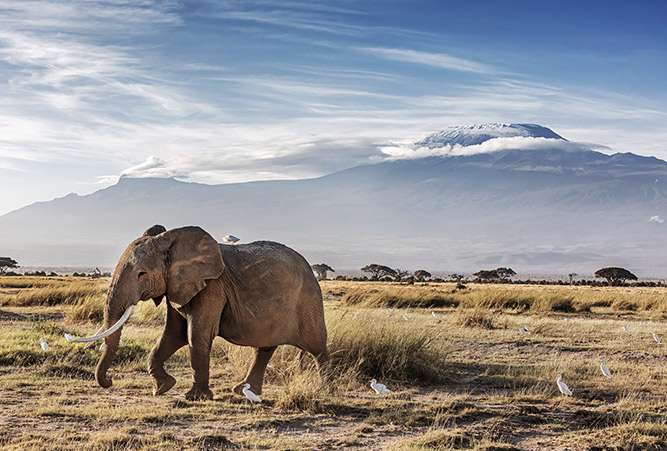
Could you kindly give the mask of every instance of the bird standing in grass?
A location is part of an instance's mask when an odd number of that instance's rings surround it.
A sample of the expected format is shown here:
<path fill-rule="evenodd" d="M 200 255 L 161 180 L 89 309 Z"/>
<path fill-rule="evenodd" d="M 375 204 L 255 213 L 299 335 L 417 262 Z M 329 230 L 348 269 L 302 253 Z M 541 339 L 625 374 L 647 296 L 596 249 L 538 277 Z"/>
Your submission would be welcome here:
<path fill-rule="evenodd" d="M 49 345 L 47 344 L 43 338 L 40 338 L 40 345 L 44 352 L 45 351 L 49 351 L 50 349 Z"/>
<path fill-rule="evenodd" d="M 240 240 L 240 239 L 232 235 L 227 235 L 221 238 L 224 243 L 230 244 L 234 244 Z"/>
<path fill-rule="evenodd" d="M 572 393 L 568 386 L 562 380 L 562 376 L 560 373 L 557 378 L 557 384 L 559 389 L 561 393 L 567 396 L 572 396 Z"/>
<path fill-rule="evenodd" d="M 524 335 L 526 334 L 526 330 L 524 330 L 524 329 L 520 327 L 519 329 L 518 329 L 520 333 Z"/>
<path fill-rule="evenodd" d="M 260 403 L 263 401 L 257 395 L 250 390 L 251 385 L 248 383 L 246 383 L 243 388 L 242 391 L 243 393 L 246 397 L 251 403 Z"/>
<path fill-rule="evenodd" d="M 661 343 L 661 340 L 658 334 L 654 333 L 653 332 L 653 336 L 654 340 L 658 343 Z"/>
<path fill-rule="evenodd" d="M 623 331 L 628 332 L 630 331 L 628 329 L 627 326 L 623 325 L 622 328 Z"/>
<path fill-rule="evenodd" d="M 600 368 L 602 372 L 605 377 L 611 378 L 614 376 L 612 376 L 610 371 L 606 365 L 604 360 L 600 360 L 601 363 Z"/>
<path fill-rule="evenodd" d="M 391 393 L 391 392 L 385 385 L 378 383 L 376 379 L 372 379 L 370 385 L 373 390 L 378 394 L 382 395 Z"/>
<path fill-rule="evenodd" d="M 436 312 L 432 311 L 432 316 L 435 318 L 437 318 L 437 316 Z"/>
<path fill-rule="evenodd" d="M 524 330 L 528 332 L 531 332 L 532 330 L 527 324 L 525 327 L 524 325 Z"/>

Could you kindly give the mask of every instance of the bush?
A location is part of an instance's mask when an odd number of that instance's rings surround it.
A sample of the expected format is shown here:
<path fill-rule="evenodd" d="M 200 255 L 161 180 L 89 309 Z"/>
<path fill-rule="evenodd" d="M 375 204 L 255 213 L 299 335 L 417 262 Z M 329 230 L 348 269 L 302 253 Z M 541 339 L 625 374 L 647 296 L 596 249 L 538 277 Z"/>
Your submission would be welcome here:
<path fill-rule="evenodd" d="M 332 369 L 341 375 L 350 375 L 365 384 L 372 378 L 422 384 L 446 382 L 450 372 L 447 365 L 447 349 L 439 335 L 422 327 L 417 322 L 394 322 L 383 312 L 357 312 L 355 316 L 346 311 L 344 314 L 332 313 L 328 318 L 329 346 L 330 362 Z"/>

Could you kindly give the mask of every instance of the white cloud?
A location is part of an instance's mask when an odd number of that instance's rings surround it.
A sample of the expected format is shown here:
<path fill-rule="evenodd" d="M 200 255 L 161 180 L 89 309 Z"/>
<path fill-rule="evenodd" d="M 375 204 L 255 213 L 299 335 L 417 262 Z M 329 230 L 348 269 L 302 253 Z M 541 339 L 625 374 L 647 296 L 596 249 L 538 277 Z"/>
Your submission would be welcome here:
<path fill-rule="evenodd" d="M 467 146 L 446 144 L 438 147 L 421 147 L 411 143 L 398 143 L 394 145 L 382 147 L 381 150 L 389 160 L 404 159 L 413 159 L 437 156 L 460 156 L 490 153 L 505 150 L 525 150 L 558 149 L 569 151 L 576 151 L 594 148 L 600 149 L 601 146 L 573 142 L 556 139 L 536 137 L 520 137 L 502 137 L 487 140 L 480 144 Z"/>
<path fill-rule="evenodd" d="M 664 220 L 658 215 L 656 215 L 649 218 L 650 223 L 651 222 L 660 223 L 664 223 Z"/>
<path fill-rule="evenodd" d="M 493 68 L 485 64 L 453 56 L 446 54 L 404 49 L 369 47 L 360 47 L 356 50 L 364 51 L 383 58 L 394 60 L 426 65 L 443 69 L 484 74 L 490 74 L 498 72 Z"/>

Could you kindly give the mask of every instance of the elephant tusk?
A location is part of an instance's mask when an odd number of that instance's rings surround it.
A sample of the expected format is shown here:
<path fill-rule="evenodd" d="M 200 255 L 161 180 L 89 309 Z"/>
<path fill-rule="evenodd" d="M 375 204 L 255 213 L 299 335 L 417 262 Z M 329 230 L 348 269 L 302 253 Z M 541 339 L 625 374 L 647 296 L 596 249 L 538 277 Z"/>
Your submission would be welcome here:
<path fill-rule="evenodd" d="M 94 335 L 101 334 L 99 333 L 103 332 L 105 325 L 103 324 L 95 333 Z M 84 346 L 83 349 L 87 349 L 87 348 L 92 346 L 94 342 L 93 341 L 89 341 L 91 342 L 87 342 Z"/>
<path fill-rule="evenodd" d="M 68 342 L 89 342 L 104 338 L 110 335 L 118 330 L 127 320 L 132 312 L 133 306 L 130 306 L 118 321 L 106 331 L 102 333 L 97 334 L 91 337 L 81 338 L 75 338 L 70 334 L 65 333 L 64 335 Z"/>

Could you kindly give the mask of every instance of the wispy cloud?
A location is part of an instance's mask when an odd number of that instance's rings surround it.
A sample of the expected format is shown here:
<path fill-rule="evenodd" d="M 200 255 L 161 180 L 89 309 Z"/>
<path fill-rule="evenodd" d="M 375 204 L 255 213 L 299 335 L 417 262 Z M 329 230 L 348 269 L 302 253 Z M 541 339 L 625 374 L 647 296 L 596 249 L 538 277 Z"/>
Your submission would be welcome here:
<path fill-rule="evenodd" d="M 419 51 L 415 50 L 390 48 L 366 47 L 357 47 L 358 50 L 369 53 L 382 58 L 436 67 L 441 69 L 484 74 L 493 74 L 499 71 L 486 64 L 473 61 L 446 54 Z"/>
<path fill-rule="evenodd" d="M 589 150 L 593 148 L 600 150 L 605 148 L 601 146 L 565 141 L 558 139 L 535 137 L 518 137 L 501 137 L 488 140 L 480 144 L 464 146 L 458 144 L 452 145 L 448 144 L 440 146 L 419 146 L 413 143 L 406 143 L 383 147 L 382 151 L 389 160 L 404 159 L 414 159 L 437 156 L 461 156 L 490 153 L 506 150 L 528 150 L 559 149 L 569 151 Z"/>

